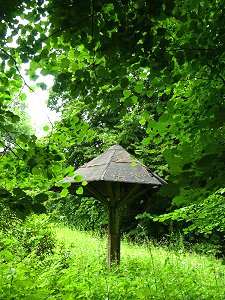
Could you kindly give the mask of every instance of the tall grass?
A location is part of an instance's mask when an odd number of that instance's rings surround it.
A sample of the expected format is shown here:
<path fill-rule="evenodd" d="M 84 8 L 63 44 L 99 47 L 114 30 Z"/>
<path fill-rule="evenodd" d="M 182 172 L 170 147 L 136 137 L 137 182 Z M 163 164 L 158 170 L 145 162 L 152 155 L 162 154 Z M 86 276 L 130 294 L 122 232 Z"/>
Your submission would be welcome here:
<path fill-rule="evenodd" d="M 179 251 L 168 250 L 166 247 L 153 245 L 152 241 L 147 241 L 141 245 L 123 241 L 121 249 L 121 263 L 120 267 L 113 266 L 109 271 L 106 266 L 106 238 L 102 238 L 96 234 L 92 234 L 66 228 L 56 228 L 57 243 L 54 254 L 48 255 L 41 259 L 31 254 L 20 262 L 15 258 L 4 268 L 0 268 L 0 299 L 67 299 L 121 300 L 154 299 L 177 300 L 181 299 L 186 300 L 225 299 L 225 268 L 220 261 L 212 257 Z"/>

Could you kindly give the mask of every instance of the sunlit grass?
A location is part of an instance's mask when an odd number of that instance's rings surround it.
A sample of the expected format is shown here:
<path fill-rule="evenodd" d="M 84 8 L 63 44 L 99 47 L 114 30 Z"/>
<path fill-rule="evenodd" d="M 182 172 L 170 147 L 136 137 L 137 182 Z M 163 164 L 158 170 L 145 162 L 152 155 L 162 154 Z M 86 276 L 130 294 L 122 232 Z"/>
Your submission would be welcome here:
<path fill-rule="evenodd" d="M 57 235 L 59 240 L 64 240 L 70 249 L 71 260 L 73 261 L 73 268 L 80 268 L 80 273 L 85 272 L 91 279 L 88 286 L 90 299 L 101 299 L 105 294 L 104 299 L 224 299 L 224 274 L 225 270 L 220 261 L 212 257 L 203 256 L 193 253 L 170 251 L 165 247 L 161 246 L 154 246 L 149 240 L 143 244 L 131 244 L 128 242 L 122 242 L 121 253 L 121 264 L 119 268 L 113 268 L 109 271 L 106 267 L 107 238 L 101 238 L 97 235 L 77 231 L 66 228 L 62 228 L 58 230 Z M 101 290 L 103 292 L 101 298 L 97 292 Z"/>
<path fill-rule="evenodd" d="M 178 250 L 168 250 L 166 246 L 153 245 L 151 241 L 140 243 L 132 244 L 125 240 L 121 244 L 121 263 L 119 267 L 114 266 L 109 270 L 106 265 L 107 247 L 107 237 L 102 237 L 98 234 L 84 232 L 72 229 L 53 226 L 56 234 L 56 244 L 54 252 L 43 257 L 38 257 L 33 253 L 19 260 L 17 254 L 14 258 L 10 257 L 8 263 L 3 262 L 0 266 L 0 300 L 16 299 L 43 300 L 47 299 L 70 300 L 82 299 L 91 300 L 136 300 L 140 299 L 189 300 L 221 300 L 225 299 L 224 281 L 225 267 L 221 261 L 212 257 L 186 252 L 182 249 Z"/>

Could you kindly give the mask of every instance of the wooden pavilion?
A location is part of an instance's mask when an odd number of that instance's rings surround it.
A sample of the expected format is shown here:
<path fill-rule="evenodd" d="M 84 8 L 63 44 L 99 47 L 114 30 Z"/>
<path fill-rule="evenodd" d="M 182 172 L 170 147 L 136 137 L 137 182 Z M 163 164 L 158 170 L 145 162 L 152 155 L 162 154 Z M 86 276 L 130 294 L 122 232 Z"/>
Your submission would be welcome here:
<path fill-rule="evenodd" d="M 139 161 L 131 157 L 129 153 L 120 145 L 114 145 L 100 155 L 76 170 L 74 175 L 83 175 L 81 182 L 77 182 L 74 177 L 66 177 L 60 182 L 67 182 L 71 183 L 70 190 L 72 194 L 82 182 L 86 181 L 88 184 L 83 187 L 84 191 L 83 196 L 89 197 L 93 197 L 99 200 L 102 204 L 107 206 L 109 211 L 109 223 L 108 246 L 108 257 L 107 261 L 109 266 L 113 263 L 120 264 L 120 229 L 119 227 L 122 207 L 136 199 L 140 199 L 147 196 L 148 197 L 152 194 L 154 189 L 157 189 L 166 183 L 164 180 L 151 171 Z"/>

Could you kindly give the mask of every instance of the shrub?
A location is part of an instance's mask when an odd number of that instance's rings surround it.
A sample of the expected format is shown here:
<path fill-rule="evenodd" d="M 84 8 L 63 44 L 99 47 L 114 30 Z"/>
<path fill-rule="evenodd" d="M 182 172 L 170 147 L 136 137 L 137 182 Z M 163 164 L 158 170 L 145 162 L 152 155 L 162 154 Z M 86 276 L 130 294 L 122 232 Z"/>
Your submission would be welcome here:
<path fill-rule="evenodd" d="M 33 253 L 38 256 L 42 256 L 46 254 L 52 254 L 55 246 L 55 236 L 53 228 L 49 221 L 49 217 L 45 215 L 37 215 L 33 214 L 27 218 L 21 227 L 18 233 L 18 237 L 21 245 L 24 249 L 27 254 Z"/>
<path fill-rule="evenodd" d="M 66 196 L 68 197 L 62 198 L 58 198 L 54 196 L 47 201 L 46 206 L 48 211 L 51 215 L 52 220 L 63 224 L 68 226 L 72 226 L 86 230 L 98 230 L 102 228 L 102 226 L 108 223 L 108 216 L 107 209 L 98 201 L 93 198 L 78 197 L 71 195 Z"/>
<path fill-rule="evenodd" d="M 16 231 L 18 226 L 20 226 L 21 222 L 22 222 L 10 208 L 6 206 L 0 204 L 0 231 L 4 232 L 2 233 L 12 234 L 14 235 Z"/>

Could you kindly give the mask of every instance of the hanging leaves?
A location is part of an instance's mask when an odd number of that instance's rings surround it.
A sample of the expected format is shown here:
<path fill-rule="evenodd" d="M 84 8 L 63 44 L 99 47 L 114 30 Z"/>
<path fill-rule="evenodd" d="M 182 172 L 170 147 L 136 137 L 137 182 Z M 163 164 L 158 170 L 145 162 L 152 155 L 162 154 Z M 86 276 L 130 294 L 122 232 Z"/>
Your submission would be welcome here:
<path fill-rule="evenodd" d="M 0 31 L 2 45 L 0 51 L 0 151 L 1 169 L 0 188 L 6 186 L 9 190 L 14 186 L 28 187 L 32 189 L 43 189 L 66 176 L 74 177 L 74 166 L 77 167 L 112 143 L 119 142 L 126 148 L 138 153 L 145 164 L 157 169 L 172 185 L 163 191 L 163 196 L 168 198 L 178 205 L 190 204 L 194 201 L 199 201 L 223 187 L 224 183 L 224 114 L 225 110 L 224 97 L 225 70 L 224 65 L 224 4 L 222 0 L 205 1 L 171 1 L 164 3 L 157 1 L 122 1 L 118 3 L 90 3 L 90 1 L 71 1 L 70 6 L 65 2 L 53 0 L 45 1 L 17 1 L 13 4 L 4 6 L 1 18 Z M 23 75 L 21 63 L 29 63 L 26 72 L 35 85 L 44 90 L 48 89 L 45 80 L 38 80 L 39 76 L 53 75 L 55 80 L 48 103 L 51 108 L 62 112 L 62 121 L 58 123 L 45 140 L 41 141 L 32 138 L 22 116 L 12 107 L 15 103 L 27 99 L 23 89 L 28 85 Z M 67 197 L 68 191 L 66 185 L 62 191 L 62 197 Z M 81 177 L 75 176 L 76 181 L 82 181 Z M 49 126 L 45 126 L 44 131 L 49 132 Z M 76 191 L 82 195 L 82 188 Z"/>

